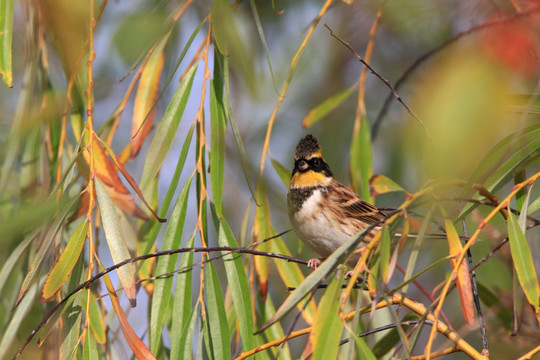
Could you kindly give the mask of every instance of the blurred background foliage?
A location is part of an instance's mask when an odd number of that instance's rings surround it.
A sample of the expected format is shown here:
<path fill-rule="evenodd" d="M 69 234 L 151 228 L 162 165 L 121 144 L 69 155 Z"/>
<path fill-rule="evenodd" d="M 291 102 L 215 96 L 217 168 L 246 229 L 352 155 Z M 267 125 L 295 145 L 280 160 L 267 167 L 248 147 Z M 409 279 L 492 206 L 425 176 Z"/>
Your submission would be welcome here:
<path fill-rule="evenodd" d="M 340 344 L 341 339 L 388 324 L 419 319 L 408 311 L 385 308 L 347 323 L 338 316 L 361 307 L 371 308 L 371 296 L 383 300 L 381 289 L 401 288 L 412 276 L 418 283 L 402 293 L 436 312 L 436 300 L 452 271 L 446 239 L 422 238 L 425 229 L 449 232 L 452 223 L 465 241 L 470 235 L 473 264 L 497 248 L 476 270 L 484 323 L 465 321 L 462 312 L 473 303 L 462 297 L 463 285 L 446 297 L 441 318 L 479 353 L 466 353 L 469 358 L 479 358 L 482 346 L 481 328 L 485 328 L 492 358 L 538 357 L 540 306 L 537 273 L 540 269 L 538 164 L 540 144 L 540 2 L 521 0 L 434 1 L 209 1 L 138 1 L 0 0 L 0 161 L 0 324 L 0 358 L 12 357 L 42 319 L 55 309 L 55 313 L 23 351 L 21 358 L 190 358 L 234 358 L 259 346 L 281 345 L 258 353 L 256 358 L 333 358 L 407 358 L 454 347 L 455 343 L 430 333 L 432 326 L 405 325 Z M 317 136 L 336 178 L 381 207 L 396 208 L 408 200 L 411 231 L 421 235 L 398 247 L 399 236 L 384 242 L 369 263 L 370 292 L 354 290 L 344 301 L 335 276 L 329 277 L 329 290 L 313 290 L 324 273 L 303 280 L 311 272 L 303 265 L 252 254 L 225 257 L 199 264 L 218 253 L 168 255 L 124 266 L 95 281 L 55 308 L 55 304 L 102 269 L 134 256 L 183 247 L 229 246 L 243 247 L 290 229 L 285 200 L 294 147 L 307 132 Z M 306 259 L 313 257 L 292 232 L 259 245 L 254 249 Z M 382 78 L 387 79 L 411 111 L 395 99 L 386 83 L 365 68 L 355 55 L 330 33 L 329 29 L 361 55 Z M 287 333 L 314 325 L 311 334 L 288 341 L 278 340 Z M 261 334 L 252 334 L 273 316 L 279 322 Z M 298 288 L 296 300 L 291 300 L 287 287 Z M 448 353 L 445 358 L 463 358 L 464 352 Z M 507 219 L 508 204 L 516 213 Z"/>

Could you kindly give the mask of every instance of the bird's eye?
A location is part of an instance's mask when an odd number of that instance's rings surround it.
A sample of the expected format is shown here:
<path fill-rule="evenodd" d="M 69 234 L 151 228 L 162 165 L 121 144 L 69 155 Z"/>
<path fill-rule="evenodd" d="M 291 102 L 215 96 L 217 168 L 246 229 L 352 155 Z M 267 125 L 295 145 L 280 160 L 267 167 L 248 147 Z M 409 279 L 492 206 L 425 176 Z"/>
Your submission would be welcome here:
<path fill-rule="evenodd" d="M 315 167 L 319 167 L 321 165 L 321 161 L 318 159 L 314 159 L 313 164 Z"/>

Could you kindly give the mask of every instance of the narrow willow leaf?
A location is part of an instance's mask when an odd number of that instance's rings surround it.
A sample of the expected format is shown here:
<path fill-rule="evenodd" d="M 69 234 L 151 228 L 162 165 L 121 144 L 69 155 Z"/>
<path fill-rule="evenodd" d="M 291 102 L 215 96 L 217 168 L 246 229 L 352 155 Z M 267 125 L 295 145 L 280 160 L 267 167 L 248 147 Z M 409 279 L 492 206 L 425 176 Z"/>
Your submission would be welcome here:
<path fill-rule="evenodd" d="M 275 89 L 277 93 L 279 92 L 277 85 L 276 80 L 272 66 L 269 49 L 267 44 L 266 39 L 264 32 L 257 10 L 254 0 L 250 0 L 250 7 L 251 7 L 254 19 L 261 42 L 264 48 L 269 69 Z"/>
<path fill-rule="evenodd" d="M 461 308 L 465 319 L 468 324 L 472 324 L 475 320 L 474 313 L 474 307 L 472 293 L 472 289 L 468 266 L 465 258 L 464 258 L 458 271 L 456 279 L 456 287 L 457 287 L 461 302 Z M 463 248 L 459 237 L 453 223 L 450 219 L 445 219 L 444 222 L 446 232 L 449 246 L 449 255 L 454 256 L 451 261 L 453 270 L 457 265 L 458 267 L 457 259 L 463 252 Z"/>
<path fill-rule="evenodd" d="M 54 212 L 56 208 L 61 209 L 61 213 L 51 226 L 44 232 L 45 236 L 39 239 L 40 244 L 39 248 L 32 261 L 18 294 L 15 306 L 16 307 L 27 292 L 30 287 L 36 280 L 43 261 L 46 257 L 49 248 L 54 240 L 55 240 L 58 233 L 67 216 L 71 211 L 78 198 L 77 196 L 68 203 L 61 202 L 58 206 L 49 207 L 50 211 Z M 52 204 L 47 203 L 43 206 L 48 206 Z M 41 214 L 38 216 L 44 216 L 47 214 Z M 41 212 L 44 208 L 39 207 Z"/>
<path fill-rule="evenodd" d="M 125 260 L 131 258 L 119 221 L 116 208 L 101 182 L 99 180 L 95 182 L 97 198 L 99 202 L 106 240 L 110 250 L 113 261 L 116 264 Z M 135 271 L 133 263 L 130 263 L 117 269 L 117 272 L 125 293 L 133 308 L 136 305 Z"/>
<path fill-rule="evenodd" d="M 405 294 L 407 293 L 409 282 L 413 274 L 417 259 L 424 240 L 424 236 L 431 220 L 432 215 L 433 211 L 433 207 L 431 207 L 426 214 L 423 220 L 419 231 L 412 247 L 404 278 L 404 283 L 406 284 L 403 288 L 402 292 Z"/>
<path fill-rule="evenodd" d="M 517 209 L 523 214 L 523 210 L 526 210 L 526 205 L 524 209 L 523 204 L 523 202 L 526 195 L 526 188 L 521 188 L 518 192 L 515 197 L 516 205 Z M 514 184 L 518 184 L 525 180 L 526 176 L 525 169 L 519 169 L 513 173 Z M 523 231 L 523 226 L 522 229 Z"/>
<path fill-rule="evenodd" d="M 150 348 L 153 353 L 157 355 L 161 342 L 162 330 L 172 296 L 173 277 L 154 279 L 154 289 L 150 313 Z M 169 221 L 161 249 L 162 251 L 176 249 L 180 248 L 183 230 L 186 216 L 189 191 L 191 185 L 192 177 L 190 177 L 184 185 L 179 195 L 174 209 Z M 178 255 L 171 255 L 159 257 L 154 273 L 155 277 L 172 272 L 175 268 L 177 261 Z"/>
<path fill-rule="evenodd" d="M 510 334 L 517 334 L 521 326 L 523 310 L 524 300 L 523 302 L 524 293 L 521 287 L 520 282 L 518 278 L 517 272 L 515 266 L 512 269 L 512 309 L 513 315 L 511 321 L 510 330 Z"/>
<path fill-rule="evenodd" d="M 531 214 L 540 209 L 540 197 L 538 197 L 530 204 L 527 210 L 527 213 Z"/>
<path fill-rule="evenodd" d="M 361 195 L 363 199 L 371 203 L 373 202 L 373 195 L 370 190 L 370 180 L 373 172 L 372 163 L 372 153 L 370 132 L 369 125 L 367 118 L 363 118 L 360 125 L 360 129 L 357 134 L 353 135 L 350 153 L 350 171 L 353 189 Z"/>
<path fill-rule="evenodd" d="M 231 110 L 228 112 L 232 115 L 229 118 L 232 132 L 234 136 L 236 142 L 240 157 L 240 161 L 245 179 L 248 186 L 253 199 L 256 199 L 255 191 L 254 191 L 249 174 L 250 169 L 250 165 L 248 161 L 245 149 L 238 126 L 234 117 Z"/>
<path fill-rule="evenodd" d="M 188 100 L 197 66 L 193 65 L 188 71 L 177 89 L 170 102 L 152 140 L 146 159 L 140 183 L 140 188 L 144 194 L 148 191 L 147 188 L 153 178 L 157 176 L 159 170 L 171 146 L 175 136 Z"/>
<path fill-rule="evenodd" d="M 97 300 L 95 297 L 94 293 L 90 292 L 90 306 L 89 310 L 90 322 L 90 327 L 94 336 L 94 341 L 103 346 L 106 342 L 106 332 L 104 320 L 101 312 L 99 308 Z M 86 304 L 86 295 L 83 298 L 83 304 Z M 87 293 L 87 291 L 82 291 L 83 293 Z"/>
<path fill-rule="evenodd" d="M 304 281 L 305 277 L 301 269 L 299 264 L 278 259 L 274 259 L 275 266 L 277 267 L 281 279 L 286 286 L 295 288 Z M 307 305 L 301 302 L 297 303 L 297 307 L 307 324 L 312 324 L 314 320 L 316 309 L 315 301 L 311 300 Z M 272 244 L 271 251 L 288 256 L 292 256 L 292 254 L 284 241 L 280 238 L 272 239 Z"/>
<path fill-rule="evenodd" d="M 518 279 L 528 301 L 534 307 L 537 317 L 540 313 L 540 289 L 532 255 L 526 238 L 525 236 L 519 227 L 518 223 L 511 211 L 508 211 L 508 231 L 511 253 Z"/>
<path fill-rule="evenodd" d="M 356 349 L 358 354 L 357 357 L 358 359 L 367 360 L 376 360 L 378 359 L 374 354 L 371 348 L 363 337 L 356 336 L 358 335 L 354 333 L 350 335 L 353 337 Z M 362 332 L 362 326 L 359 321 L 357 329 L 358 333 Z M 355 357 L 349 357 L 349 359 L 354 358 Z M 353 355 L 355 354 L 350 354 Z"/>
<path fill-rule="evenodd" d="M 160 209 L 159 216 L 164 218 L 168 212 L 171 203 L 176 193 L 176 191 L 185 163 L 191 142 L 194 129 L 194 123 L 190 128 L 186 136 L 175 170 L 174 174 Z M 157 222 L 154 222 L 151 228 L 148 232 L 148 235 L 144 239 L 144 245 L 139 248 L 144 249 L 138 254 L 146 254 L 150 252 L 156 240 L 158 233 L 161 228 L 161 223 Z"/>
<path fill-rule="evenodd" d="M 12 67 L 12 41 L 14 0 L 2 0 L 0 3 L 1 7 L 0 8 L 0 74 L 2 77 L 5 84 L 11 88 L 13 86 Z"/>
<path fill-rule="evenodd" d="M 242 257 L 238 255 L 229 254 L 224 256 L 223 261 L 225 267 L 229 288 L 234 306 L 241 336 L 243 345 L 246 350 L 255 347 L 255 341 L 253 336 L 254 330 L 253 308 L 251 304 L 250 289 L 246 272 L 242 261 Z M 218 241 L 220 246 L 238 247 L 234 236 L 225 219 L 223 217 L 219 226 L 219 232 Z"/>
<path fill-rule="evenodd" d="M 196 327 L 198 315 L 198 304 L 192 308 L 190 313 L 188 317 L 189 321 L 185 323 L 183 328 L 181 331 L 181 336 L 178 340 L 174 339 L 179 345 L 178 352 L 171 352 L 171 359 L 190 359 L 194 358 L 192 354 L 193 338 L 196 332 Z M 173 357 L 172 354 L 182 354 L 177 357 Z M 198 359 L 202 359 L 201 355 Z"/>
<path fill-rule="evenodd" d="M 222 215 L 222 204 L 223 190 L 224 172 L 225 150 L 225 134 L 227 121 L 226 120 L 224 98 L 224 90 L 222 80 L 222 75 L 219 70 L 219 66 L 214 66 L 214 78 L 210 83 L 210 95 L 211 139 L 210 166 L 210 177 L 212 188 L 212 193 L 216 211 L 220 218 Z M 217 51 L 214 56 L 220 56 Z"/>
<path fill-rule="evenodd" d="M 28 246 L 36 236 L 36 231 L 34 233 L 28 236 L 13 250 L 12 250 L 7 259 L 2 266 L 0 273 L 0 295 L 4 287 L 16 264 L 20 262 L 21 255 L 24 253 Z"/>
<path fill-rule="evenodd" d="M 117 316 L 121 330 L 127 343 L 135 356 L 140 360 L 155 360 L 155 357 L 137 335 L 129 323 L 126 315 L 121 305 L 113 285 L 108 275 L 107 274 L 103 276 L 103 280 L 106 286 L 111 302 L 114 311 Z M 103 266 L 100 263 L 100 270 L 104 270 Z"/>
<path fill-rule="evenodd" d="M 85 337 L 84 343 L 83 346 L 83 356 L 82 358 L 86 360 L 96 360 L 100 359 L 99 354 L 94 337 L 92 337 L 88 332 Z"/>
<path fill-rule="evenodd" d="M 530 199 L 530 195 L 532 191 L 532 186 L 530 186 L 528 191 L 525 191 L 525 188 L 523 188 L 525 194 L 523 194 L 525 198 L 522 198 L 521 203 L 518 208 L 520 212 L 520 214 L 518 218 L 518 224 L 522 232 L 525 233 L 527 229 L 527 222 L 529 203 Z M 516 197 L 516 201 L 517 203 L 517 199 Z M 525 179 L 521 180 L 524 181 Z"/>
<path fill-rule="evenodd" d="M 277 349 L 272 353 L 269 352 L 256 354 L 258 360 L 259 358 L 259 354 L 261 358 L 265 358 L 265 354 L 268 360 L 275 359 L 279 353 L 279 359 L 288 360 L 292 359 L 288 342 L 283 342 L 285 343 L 281 344 L 279 349 Z M 280 323 L 276 323 L 275 325 L 266 330 L 265 334 L 258 334 L 259 342 L 266 342 L 266 339 L 277 339 L 281 338 L 285 336 L 285 332 Z M 262 304 L 260 296 L 258 298 L 259 301 L 257 305 L 259 309 L 264 309 L 264 316 L 268 317 L 274 314 L 276 310 L 271 297 L 267 297 L 266 301 Z M 245 351 L 250 349 L 244 348 Z"/>
<path fill-rule="evenodd" d="M 343 276 L 343 272 L 339 271 L 334 275 L 319 304 L 315 321 L 311 334 L 311 342 L 314 346 L 313 355 L 313 359 L 317 360 L 334 359 L 338 358 L 338 353 L 340 340 L 343 324 L 339 314 L 340 303 L 339 298 Z"/>
<path fill-rule="evenodd" d="M 488 178 L 482 183 L 487 190 L 491 192 L 495 191 L 503 185 L 510 179 L 514 170 L 529 159 L 530 155 L 537 151 L 540 147 L 540 125 L 536 124 L 525 129 L 523 135 L 516 139 L 511 135 L 496 145 L 493 151 L 495 155 L 489 154 L 481 163 L 479 167 L 471 177 L 468 181 L 464 191 L 468 190 L 470 186 L 484 177 Z M 463 208 L 458 218 L 458 220 L 464 217 L 471 211 L 479 205 L 476 203 L 468 202 Z M 515 141 L 516 144 L 524 144 L 506 160 L 503 160 L 510 150 L 508 147 L 510 141 Z M 477 194 L 472 198 L 477 199 L 482 198 Z M 496 166 L 492 173 L 489 172 L 492 166 Z M 485 161 L 491 167 L 483 166 Z M 486 171 L 489 175 L 484 174 Z"/>
<path fill-rule="evenodd" d="M 385 286 L 389 282 L 389 278 L 390 256 L 391 249 L 390 248 L 391 239 L 389 230 L 385 225 L 382 229 L 381 243 L 379 247 L 380 251 L 380 269 L 381 279 Z"/>
<path fill-rule="evenodd" d="M 361 232 L 351 237 L 337 249 L 314 271 L 300 284 L 292 294 L 287 297 L 278 310 L 257 332 L 260 333 L 284 317 L 303 299 L 314 289 L 320 284 L 322 280 L 342 262 L 344 261 L 350 252 L 358 246 L 366 234 L 366 230 Z"/>
<path fill-rule="evenodd" d="M 75 358 L 79 345 L 82 315 L 81 309 L 83 305 L 81 302 L 82 297 L 78 297 L 67 309 L 66 314 L 63 318 L 62 324 L 64 324 L 62 334 L 59 355 L 59 359 L 70 359 Z"/>
<path fill-rule="evenodd" d="M 191 349 L 191 339 L 189 339 L 188 346 L 185 345 L 186 338 L 185 329 L 192 328 L 191 322 L 196 318 L 196 312 L 191 303 L 192 285 L 192 275 L 193 271 L 191 267 L 193 263 L 193 253 L 189 252 L 182 255 L 179 269 L 183 269 L 177 276 L 172 309 L 171 330 L 171 343 L 170 358 L 175 359 L 188 358 L 184 352 L 183 348 Z M 186 247 L 193 247 L 194 241 L 194 235 L 187 242 Z M 193 335 L 193 330 L 189 332 Z"/>
<path fill-rule="evenodd" d="M 214 38 L 214 42 L 220 53 L 227 56 L 228 55 L 229 37 L 226 32 L 227 26 L 232 22 L 231 17 L 229 5 L 228 1 L 224 0 L 217 0 L 212 2 L 212 21 L 213 25 L 212 27 Z"/>
<path fill-rule="evenodd" d="M 205 273 L 206 305 L 208 328 L 210 338 L 206 339 L 207 343 L 211 344 L 211 353 L 215 359 L 222 359 L 226 360 L 231 358 L 230 343 L 230 338 L 227 323 L 226 313 L 220 284 L 212 263 L 207 263 L 207 270 Z"/>
<path fill-rule="evenodd" d="M 0 359 L 7 359 L 7 352 L 11 350 L 11 345 L 19 333 L 19 329 L 22 323 L 27 317 L 32 307 L 35 305 L 38 291 L 38 284 L 36 283 L 31 286 L 26 295 L 20 302 L 16 309 L 12 313 L 8 324 L 3 326 L 0 343 Z"/>
<path fill-rule="evenodd" d="M 286 188 L 288 189 L 291 176 L 291 170 L 289 169 L 273 158 L 271 156 L 271 161 L 273 166 Z"/>
<path fill-rule="evenodd" d="M 129 214 L 143 220 L 148 220 L 148 216 L 135 202 L 129 191 L 122 181 L 117 171 L 120 170 L 128 182 L 140 197 L 143 203 L 147 204 L 134 181 L 123 167 L 123 165 L 116 160 L 116 156 L 104 141 L 94 141 L 93 146 L 91 147 L 94 158 L 95 170 L 97 176 L 103 185 L 115 205 Z M 90 165 L 90 151 L 83 151 L 86 162 Z"/>
<path fill-rule="evenodd" d="M 369 183 L 371 190 L 371 195 L 374 196 L 391 192 L 406 192 L 401 186 L 389 178 L 383 175 L 375 175 L 370 178 Z"/>
<path fill-rule="evenodd" d="M 86 220 L 77 227 L 69 240 L 65 249 L 49 274 L 45 283 L 40 301 L 49 301 L 62 286 L 64 284 L 80 256 L 82 252 L 86 238 L 88 227 L 88 221 Z"/>
<path fill-rule="evenodd" d="M 255 242 L 260 241 L 271 236 L 271 226 L 269 202 L 266 193 L 264 180 L 261 178 L 256 189 L 257 193 L 257 202 L 261 205 L 256 207 L 253 229 L 253 241 Z M 258 277 L 259 285 L 259 290 L 264 301 L 268 292 L 269 263 L 268 258 L 263 256 L 256 256 L 254 259 L 255 269 Z M 256 246 L 257 250 L 266 252 L 270 250 L 270 245 L 267 241 Z"/>
<path fill-rule="evenodd" d="M 330 97 L 310 111 L 303 120 L 302 124 L 304 128 L 308 128 L 319 122 L 321 120 L 333 110 L 339 106 L 353 94 L 358 85 L 357 83 L 350 87 Z"/>
<path fill-rule="evenodd" d="M 163 50 L 170 36 L 164 36 L 158 43 L 146 61 L 140 78 L 137 93 L 135 98 L 131 132 L 131 158 L 134 158 L 138 153 L 151 129 L 155 111 L 155 105 L 157 101 L 159 90 L 159 86 L 165 58 Z"/>
<path fill-rule="evenodd" d="M 12 242 L 25 236 L 45 222 L 59 209 L 63 209 L 64 204 L 57 204 L 53 201 L 46 201 L 39 204 L 34 204 L 31 206 L 23 206 L 17 213 L 11 214 L 8 221 L 2 221 L 0 224 L 0 234 L 2 235 L 0 239 L 0 250 L 4 250 L 9 247 Z"/>

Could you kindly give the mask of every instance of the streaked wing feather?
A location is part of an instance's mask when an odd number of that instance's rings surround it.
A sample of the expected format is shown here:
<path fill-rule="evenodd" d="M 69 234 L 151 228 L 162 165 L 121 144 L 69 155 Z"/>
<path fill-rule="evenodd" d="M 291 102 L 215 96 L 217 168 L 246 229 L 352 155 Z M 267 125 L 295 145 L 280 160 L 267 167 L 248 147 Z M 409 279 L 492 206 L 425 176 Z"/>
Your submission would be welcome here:
<path fill-rule="evenodd" d="M 335 192 L 336 192 L 332 198 L 342 207 L 346 215 L 350 217 L 366 223 L 370 225 L 377 224 L 381 224 L 386 217 L 383 213 L 374 206 L 361 199 L 358 195 L 342 184 L 338 184 L 340 185 L 335 187 Z"/>

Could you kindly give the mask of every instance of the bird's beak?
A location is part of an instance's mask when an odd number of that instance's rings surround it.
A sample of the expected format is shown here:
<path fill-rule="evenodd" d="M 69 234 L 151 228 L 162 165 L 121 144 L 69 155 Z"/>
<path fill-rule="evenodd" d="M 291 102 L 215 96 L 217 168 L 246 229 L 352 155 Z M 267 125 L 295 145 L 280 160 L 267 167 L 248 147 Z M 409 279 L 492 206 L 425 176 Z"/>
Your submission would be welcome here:
<path fill-rule="evenodd" d="M 300 171 L 304 171 L 307 170 L 308 166 L 308 163 L 303 159 L 301 159 L 298 163 L 298 168 Z"/>

